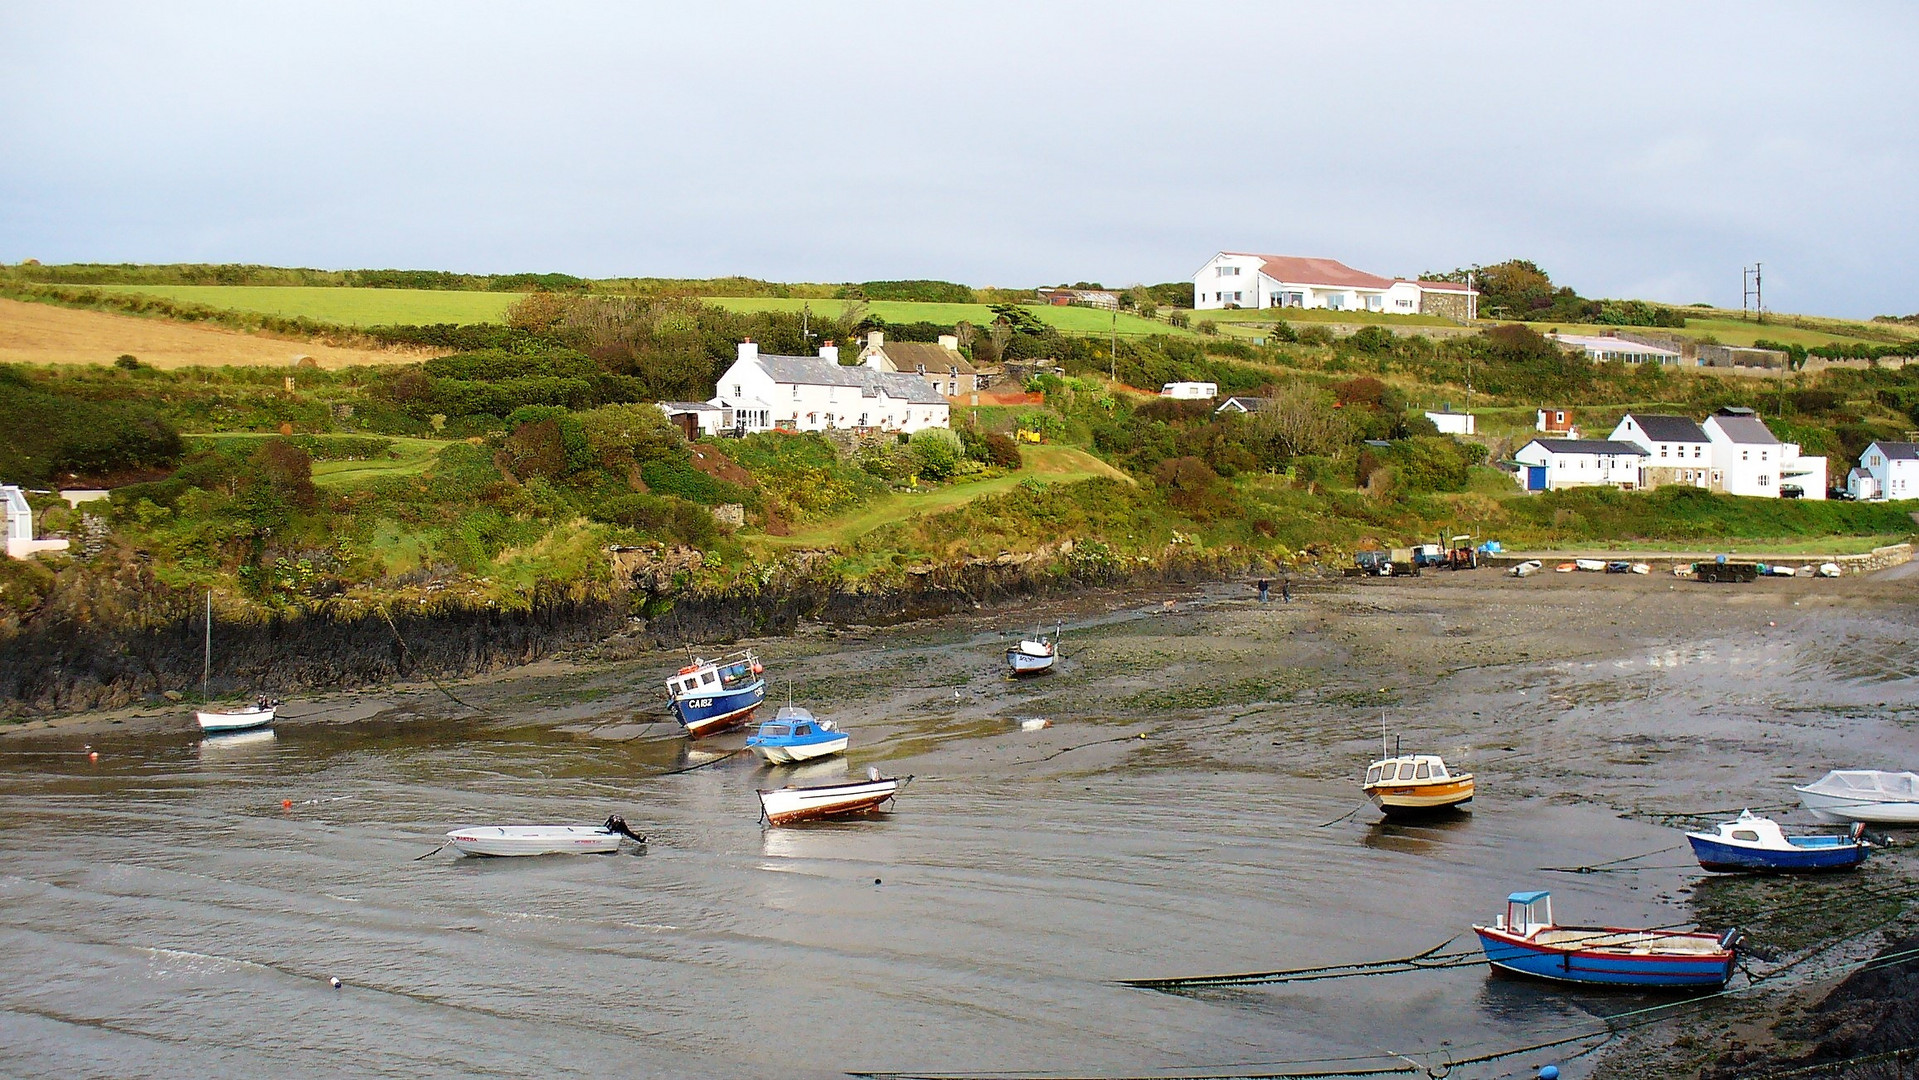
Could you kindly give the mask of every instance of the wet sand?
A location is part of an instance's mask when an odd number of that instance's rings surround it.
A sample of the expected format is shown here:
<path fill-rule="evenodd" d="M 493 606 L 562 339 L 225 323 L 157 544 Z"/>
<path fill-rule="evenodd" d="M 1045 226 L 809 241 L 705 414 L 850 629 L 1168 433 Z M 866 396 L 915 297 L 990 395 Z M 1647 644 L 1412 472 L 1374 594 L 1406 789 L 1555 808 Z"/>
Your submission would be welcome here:
<path fill-rule="evenodd" d="M 272 739 L 203 744 L 184 708 L 21 724 L 0 738 L 0 785 L 11 813 L 0 831 L 0 948 L 17 959 L 0 991 L 0 1074 L 297 1074 L 331 1071 L 343 1051 L 373 1074 L 823 1076 L 853 1070 L 1129 1073 L 1332 1058 L 1377 1065 L 1462 1057 L 1594 1028 L 1594 1019 L 1660 998 L 1568 992 L 1461 970 L 1183 995 L 1125 989 L 1115 979 L 1390 958 L 1433 946 L 1496 914 L 1507 890 L 1550 886 L 1563 920 L 1653 925 L 1764 908 L 1829 886 L 1703 882 L 1669 814 L 1791 803 L 1790 787 L 1833 768 L 1919 765 L 1919 610 L 1910 576 L 1718 586 L 1630 576 L 1502 577 L 1483 572 L 1299 586 L 1294 604 L 1258 604 L 1238 585 L 1144 598 L 1095 597 L 888 628 L 815 632 L 757 643 L 773 679 L 769 705 L 792 699 L 853 732 L 848 762 L 812 766 L 799 783 L 873 766 L 914 778 L 891 814 L 864 822 L 762 831 L 752 790 L 788 781 L 741 755 L 684 775 L 659 775 L 697 760 L 657 704 L 673 655 L 624 655 L 619 647 L 448 688 L 469 710 L 431 686 L 292 702 Z M 1354 783 L 1379 745 L 1385 729 L 1480 776 L 1471 814 L 1429 825 L 1379 825 Z M 653 839 L 642 855 L 497 861 L 422 855 L 457 823 L 598 820 L 617 811 Z M 1061 671 L 1015 684 L 996 666 L 1003 633 L 1064 621 Z M 1894 886 L 1914 879 L 1906 850 L 1891 850 L 1848 882 Z M 1453 1076 L 1523 1076 L 1536 1055 L 1458 1069 Z M 1637 855 L 1630 873 L 1542 873 Z M 1777 947 L 1803 948 L 1814 935 L 1776 927 Z M 702 741 L 695 754 L 737 749 L 736 733 Z M 1569 1078 L 1595 1069 L 1589 1057 L 1566 1062 Z"/>

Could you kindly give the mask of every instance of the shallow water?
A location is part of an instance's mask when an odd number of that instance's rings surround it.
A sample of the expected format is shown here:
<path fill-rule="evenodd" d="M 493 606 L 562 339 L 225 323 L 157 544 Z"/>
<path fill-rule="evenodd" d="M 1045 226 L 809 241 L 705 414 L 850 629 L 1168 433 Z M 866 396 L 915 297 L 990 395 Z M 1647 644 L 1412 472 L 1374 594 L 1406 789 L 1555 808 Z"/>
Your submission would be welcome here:
<path fill-rule="evenodd" d="M 1652 998 L 1568 992 L 1488 977 L 1483 967 L 1174 996 L 1115 985 L 1119 980 L 1398 957 L 1470 935 L 1512 888 L 1550 886 L 1562 920 L 1653 925 L 1689 918 L 1683 852 L 1664 853 L 1630 875 L 1539 873 L 1683 844 L 1675 831 L 1620 811 L 1781 800 L 1773 776 L 1719 777 L 1699 748 L 1730 739 L 1736 761 L 1793 771 L 1757 730 L 1782 715 L 1763 701 L 1737 716 L 1729 684 L 1759 697 L 1817 683 L 1857 689 L 1817 737 L 1912 737 L 1879 703 L 1910 704 L 1910 686 L 1857 676 L 1836 683 L 1813 652 L 1773 656 L 1741 639 L 1426 677 L 1395 658 L 1369 666 L 1342 650 L 1290 654 L 1302 636 L 1328 636 L 1352 614 L 1198 605 L 1183 613 L 1144 608 L 1069 624 L 1062 672 L 1024 685 L 997 678 L 991 618 L 766 645 L 770 669 L 854 733 L 850 768 L 916 774 L 890 814 L 858 822 L 763 830 L 753 789 L 786 781 L 743 755 L 679 776 L 687 747 L 651 711 L 662 660 L 492 688 L 489 718 L 448 719 L 428 696 L 375 720 L 326 724 L 320 709 L 266 737 L 212 742 L 178 729 L 88 737 L 103 757 L 89 764 L 71 736 L 18 737 L 1 748 L 0 1074 L 26 1076 L 365 1074 L 403 1076 L 832 1076 L 848 1070 L 1126 1072 L 1410 1054 L 1422 1062 L 1552 1038 Z M 1433 742 L 1476 761 L 1483 796 L 1470 816 L 1431 825 L 1376 825 L 1373 811 L 1321 828 L 1350 809 L 1378 721 L 1343 700 L 1377 690 L 1383 672 L 1400 676 L 1388 698 L 1428 701 Z M 651 841 L 615 856 L 490 860 L 429 853 L 459 823 L 594 822 L 619 812 Z M 1635 745 L 1625 728 L 1660 701 L 1662 738 Z M 1206 705 L 1185 711 L 1125 704 L 1183 688 Z M 1209 662 L 1260 685 L 1207 696 Z M 1520 1075 L 1537 1054 L 1454 1076 Z M 1045 732 L 1020 733 L 1016 717 L 1050 716 Z M 841 766 L 829 762 L 799 782 L 822 782 Z"/>

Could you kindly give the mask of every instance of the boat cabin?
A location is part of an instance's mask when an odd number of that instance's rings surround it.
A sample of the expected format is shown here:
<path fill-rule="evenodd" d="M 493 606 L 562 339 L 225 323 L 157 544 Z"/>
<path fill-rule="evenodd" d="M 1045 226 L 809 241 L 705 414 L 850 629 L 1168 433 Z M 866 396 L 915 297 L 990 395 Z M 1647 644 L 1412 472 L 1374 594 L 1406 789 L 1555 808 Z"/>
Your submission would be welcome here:
<path fill-rule="evenodd" d="M 1506 913 L 1498 918 L 1495 928 L 1520 937 L 1530 937 L 1539 932 L 1553 927 L 1550 893 L 1546 891 L 1514 892 L 1508 896 Z"/>
<path fill-rule="evenodd" d="M 751 654 L 743 654 L 723 661 L 710 661 L 697 659 L 667 680 L 668 692 L 675 696 L 704 693 L 709 694 L 734 690 L 750 682 L 758 675 L 760 666 Z"/>
<path fill-rule="evenodd" d="M 1375 762 L 1368 769 L 1365 785 L 1371 786 L 1383 783 L 1423 781 L 1443 781 L 1451 778 L 1442 759 L 1436 755 L 1409 755 Z"/>

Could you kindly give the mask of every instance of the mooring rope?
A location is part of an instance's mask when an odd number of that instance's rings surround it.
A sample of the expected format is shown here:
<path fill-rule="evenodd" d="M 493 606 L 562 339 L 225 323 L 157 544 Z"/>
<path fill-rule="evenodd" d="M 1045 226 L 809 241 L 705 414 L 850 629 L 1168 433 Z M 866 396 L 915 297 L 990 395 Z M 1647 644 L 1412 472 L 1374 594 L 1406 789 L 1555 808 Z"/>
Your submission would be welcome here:
<path fill-rule="evenodd" d="M 488 711 L 465 702 L 455 695 L 423 665 L 417 659 L 412 653 L 391 617 L 386 605 L 382 605 L 377 609 L 389 627 L 408 661 L 414 665 L 435 688 L 449 699 L 465 708 L 487 715 Z"/>
<path fill-rule="evenodd" d="M 1607 872 L 1609 868 L 1613 868 L 1645 858 L 1678 850 L 1684 850 L 1687 845 L 1679 844 L 1602 862 L 1574 867 L 1552 866 L 1535 868 L 1537 871 L 1585 874 L 1600 872 Z"/>

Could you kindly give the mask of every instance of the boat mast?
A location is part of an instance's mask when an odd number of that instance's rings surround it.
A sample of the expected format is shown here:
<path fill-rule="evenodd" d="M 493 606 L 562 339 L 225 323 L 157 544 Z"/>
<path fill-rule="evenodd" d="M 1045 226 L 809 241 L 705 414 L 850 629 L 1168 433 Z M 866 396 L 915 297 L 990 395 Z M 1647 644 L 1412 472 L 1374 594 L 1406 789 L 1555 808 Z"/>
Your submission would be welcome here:
<path fill-rule="evenodd" d="M 206 599 L 205 624 L 205 635 L 203 657 L 203 669 L 201 702 L 207 702 L 207 688 L 210 671 L 211 639 L 211 592 L 209 589 Z"/>

